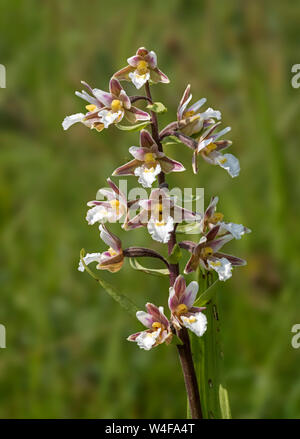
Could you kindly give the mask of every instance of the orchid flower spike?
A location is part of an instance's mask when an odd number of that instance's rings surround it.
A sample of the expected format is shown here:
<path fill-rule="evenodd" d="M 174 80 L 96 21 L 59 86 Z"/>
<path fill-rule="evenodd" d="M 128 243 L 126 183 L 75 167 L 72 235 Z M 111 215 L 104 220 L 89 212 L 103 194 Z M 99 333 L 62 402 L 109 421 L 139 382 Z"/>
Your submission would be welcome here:
<path fill-rule="evenodd" d="M 99 227 L 100 233 L 100 238 L 109 246 L 108 250 L 102 253 L 87 253 L 84 259 L 85 264 L 88 265 L 93 262 L 98 262 L 97 269 L 102 270 L 107 270 L 113 273 L 118 271 L 122 268 L 124 260 L 122 245 L 120 239 L 109 231 L 102 223 Z M 80 260 L 78 270 L 82 272 L 84 271 L 84 266 Z"/>
<path fill-rule="evenodd" d="M 168 83 L 170 82 L 167 76 L 157 68 L 157 57 L 154 51 L 148 51 L 146 48 L 142 47 L 137 50 L 136 55 L 135 55 L 127 59 L 128 65 L 120 70 L 114 74 L 114 77 L 120 80 L 125 80 L 130 81 L 134 84 L 137 89 L 140 89 L 146 82 L 150 80 L 154 83 L 162 82 L 163 83 Z"/>
<path fill-rule="evenodd" d="M 134 159 L 118 168 L 114 171 L 113 175 L 134 175 L 139 177 L 138 182 L 145 188 L 151 187 L 157 176 L 161 171 L 167 174 L 171 172 L 181 172 L 185 170 L 184 166 L 181 163 L 166 157 L 164 153 L 159 150 L 158 146 L 150 134 L 147 130 L 141 130 L 140 135 L 140 147 L 132 146 L 129 150 Z"/>
<path fill-rule="evenodd" d="M 203 98 L 197 101 L 192 105 L 188 107 L 188 105 L 192 98 L 192 94 L 190 92 L 191 87 L 189 84 L 184 92 L 178 107 L 177 112 L 177 117 L 178 127 L 181 132 L 189 136 L 199 133 L 202 129 L 207 127 L 212 124 L 216 121 L 213 119 L 221 120 L 221 115 L 220 111 L 217 111 L 210 108 L 202 112 L 199 111 L 201 107 L 205 104 L 207 98 Z"/>
<path fill-rule="evenodd" d="M 84 91 L 74 93 L 90 103 L 86 107 L 88 113 L 84 114 L 80 113 L 66 117 L 63 122 L 63 127 L 65 130 L 75 123 L 80 122 L 91 128 L 96 128 L 98 132 L 109 127 L 109 125 L 118 123 L 125 117 L 131 123 L 135 123 L 138 121 L 143 121 L 150 120 L 150 115 L 147 113 L 131 105 L 131 102 L 125 91 L 120 84 L 119 81 L 114 78 L 110 80 L 109 87 L 109 93 L 96 88 L 92 89 L 87 83 L 82 83 L 87 86 L 92 95 L 92 97 Z"/>
<path fill-rule="evenodd" d="M 206 308 L 193 306 L 196 298 L 199 287 L 197 281 L 192 281 L 187 287 L 184 277 L 180 275 L 176 279 L 174 285 L 169 290 L 169 297 L 168 304 L 172 314 L 171 320 L 175 328 L 180 329 L 181 327 L 185 327 L 189 329 L 198 336 L 202 336 L 205 332 L 207 328 L 207 317 L 201 312 Z"/>
<path fill-rule="evenodd" d="M 170 323 L 164 313 L 163 307 L 157 307 L 151 303 L 147 303 L 146 308 L 147 312 L 141 311 L 136 312 L 136 316 L 141 323 L 149 329 L 130 335 L 127 339 L 128 341 L 132 341 L 136 342 L 141 349 L 148 350 L 160 344 L 164 343 L 169 344 L 172 339 L 172 333 Z"/>
<path fill-rule="evenodd" d="M 151 191 L 149 199 L 140 200 L 139 203 L 141 209 L 139 213 L 127 223 L 127 229 L 134 229 L 140 227 L 147 227 L 148 231 L 153 239 L 159 242 L 166 243 L 169 241 L 171 232 L 174 230 L 175 224 L 185 221 L 200 221 L 200 216 L 194 212 L 176 205 L 174 198 L 171 198 L 167 189 L 155 189 Z"/>

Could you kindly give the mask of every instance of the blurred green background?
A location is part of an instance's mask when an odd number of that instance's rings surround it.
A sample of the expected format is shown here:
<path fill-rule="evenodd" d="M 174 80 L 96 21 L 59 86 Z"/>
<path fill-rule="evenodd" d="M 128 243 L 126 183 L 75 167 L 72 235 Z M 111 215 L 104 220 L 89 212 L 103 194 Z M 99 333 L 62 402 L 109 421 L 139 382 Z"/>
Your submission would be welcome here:
<path fill-rule="evenodd" d="M 169 178 L 171 185 L 205 187 L 206 200 L 217 193 L 220 197 L 219 207 L 229 220 L 247 225 L 254 231 L 242 240 L 228 244 L 226 250 L 247 259 L 248 266 L 235 271 L 233 278 L 218 287 L 225 357 L 225 370 L 234 418 L 297 418 L 300 414 L 299 350 L 291 348 L 291 327 L 300 321 L 299 300 L 299 156 L 298 152 L 300 91 L 291 87 L 291 66 L 299 61 L 299 32 L 300 6 L 298 1 L 202 1 L 198 0 L 146 1 L 119 1 L 2 0 L 0 8 L 0 62 L 7 67 L 7 88 L 0 90 L 1 115 L 0 178 L 1 220 L 0 322 L 7 328 L 7 349 L 0 349 L 0 417 L 148 418 L 185 417 L 184 386 L 175 348 L 163 346 L 150 352 L 142 351 L 124 339 L 142 326 L 129 316 L 87 275 L 76 271 L 81 247 L 89 251 L 103 251 L 96 226 L 88 226 L 85 220 L 86 206 L 115 168 L 129 159 L 128 147 L 137 143 L 137 134 L 110 129 L 100 134 L 78 124 L 65 133 L 60 125 L 65 115 L 82 111 L 83 104 L 73 93 L 81 88 L 80 80 L 85 80 L 95 87 L 107 89 L 109 77 L 142 45 L 157 52 L 160 68 L 171 78 L 171 84 L 153 87 L 154 99 L 164 102 L 170 111 L 159 118 L 161 125 L 173 120 L 178 102 L 187 83 L 191 83 L 194 98 L 207 97 L 209 106 L 222 110 L 224 126 L 231 125 L 232 153 L 239 157 L 242 170 L 240 177 L 232 180 L 225 171 L 202 162 L 197 177 L 191 173 L 191 152 L 182 146 L 168 148 L 167 154 L 184 162 L 189 171 Z M 142 308 L 147 300 L 167 306 L 168 282 L 132 270 L 127 262 L 125 268 L 115 275 L 103 273 L 104 277 L 129 296 Z M 160 244 L 151 241 L 144 231 L 122 233 L 124 245 L 145 245 L 160 250 Z M 137 93 L 129 84 L 129 92 Z M 136 179 L 129 178 L 132 187 Z"/>

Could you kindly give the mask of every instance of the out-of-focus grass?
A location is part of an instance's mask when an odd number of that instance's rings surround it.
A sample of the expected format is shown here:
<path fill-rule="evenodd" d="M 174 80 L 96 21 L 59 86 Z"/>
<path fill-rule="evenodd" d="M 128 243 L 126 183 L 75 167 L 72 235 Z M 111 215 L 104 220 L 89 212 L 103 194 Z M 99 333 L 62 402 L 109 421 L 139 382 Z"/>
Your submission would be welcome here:
<path fill-rule="evenodd" d="M 170 110 L 160 118 L 163 124 L 173 119 L 178 101 L 187 83 L 192 83 L 194 97 L 207 96 L 209 105 L 222 111 L 224 123 L 232 126 L 233 153 L 240 157 L 242 172 L 240 178 L 232 180 L 223 170 L 201 163 L 199 175 L 194 177 L 191 172 L 169 178 L 172 185 L 205 187 L 207 200 L 214 194 L 220 195 L 220 207 L 231 221 L 246 223 L 254 232 L 241 241 L 228 245 L 230 251 L 248 259 L 248 266 L 235 272 L 232 280 L 220 285 L 218 292 L 221 302 L 226 373 L 234 417 L 300 417 L 299 351 L 291 349 L 291 326 L 299 321 L 299 243 L 298 124 L 300 91 L 290 88 L 291 66 L 299 61 L 299 2 L 174 1 L 87 2 L 19 0 L 2 2 L 0 18 L 0 62 L 7 67 L 7 89 L 0 89 L 1 119 L 0 178 L 1 222 L 0 322 L 7 327 L 7 350 L 0 350 L 0 417 L 183 417 L 185 412 L 182 378 L 174 347 L 162 347 L 151 352 L 139 351 L 136 346 L 124 340 L 141 326 L 121 310 L 91 278 L 76 271 L 80 248 L 95 252 L 102 249 L 96 226 L 90 227 L 85 223 L 86 201 L 92 199 L 112 170 L 129 158 L 128 147 L 137 142 L 137 136 L 112 129 L 100 135 L 79 125 L 64 134 L 60 124 L 65 115 L 82 110 L 82 103 L 73 95 L 83 79 L 99 88 L 106 88 L 110 77 L 141 44 L 157 51 L 160 67 L 170 76 L 171 86 L 159 85 L 152 89 L 156 100 L 162 100 Z M 168 283 L 136 272 L 127 265 L 119 274 L 104 276 L 143 307 L 146 299 L 166 306 Z M 142 244 L 161 249 L 141 231 L 121 234 L 126 245 Z M 167 152 L 190 167 L 190 151 L 171 146 Z"/>

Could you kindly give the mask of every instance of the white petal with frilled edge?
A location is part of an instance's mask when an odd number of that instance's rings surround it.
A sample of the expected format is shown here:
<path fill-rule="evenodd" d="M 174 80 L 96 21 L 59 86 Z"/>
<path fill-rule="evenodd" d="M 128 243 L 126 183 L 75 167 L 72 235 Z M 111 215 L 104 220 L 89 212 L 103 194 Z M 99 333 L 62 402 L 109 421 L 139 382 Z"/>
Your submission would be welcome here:
<path fill-rule="evenodd" d="M 85 116 L 83 113 L 78 113 L 65 117 L 64 121 L 62 123 L 63 129 L 66 130 L 75 123 L 82 122 Z"/>
<path fill-rule="evenodd" d="M 120 120 L 122 120 L 124 113 L 123 111 L 111 112 L 113 111 L 107 110 L 101 110 L 98 114 L 98 115 L 100 119 L 101 123 L 103 123 L 105 128 L 108 128 L 108 126 L 114 123 L 120 122 Z"/>
<path fill-rule="evenodd" d="M 88 265 L 93 262 L 97 262 L 100 263 L 101 257 L 101 253 L 87 253 L 84 257 L 83 259 L 86 265 Z M 81 261 L 82 260 L 80 260 L 78 268 L 79 271 L 84 272 L 85 269 Z"/>
<path fill-rule="evenodd" d="M 156 177 L 161 171 L 161 167 L 158 163 L 155 167 L 148 168 L 144 166 L 139 167 L 134 170 L 134 174 L 139 177 L 138 181 L 143 187 L 147 188 L 151 187 L 153 183 L 156 179 Z"/>
<path fill-rule="evenodd" d="M 87 211 L 86 219 L 89 225 L 92 225 L 96 223 L 97 222 L 103 221 L 103 220 L 108 218 L 109 214 L 106 208 L 102 206 L 95 206 Z"/>
<path fill-rule="evenodd" d="M 230 154 L 223 154 L 225 155 L 220 154 L 216 160 L 216 163 L 227 171 L 231 177 L 237 177 L 239 174 L 240 170 L 240 166 L 239 161 L 234 155 Z"/>
<path fill-rule="evenodd" d="M 208 260 L 208 263 L 209 267 L 216 271 L 218 274 L 220 282 L 221 281 L 225 281 L 231 277 L 232 275 L 232 264 L 225 258 L 219 258 L 221 259 Z"/>
<path fill-rule="evenodd" d="M 219 223 L 221 227 L 220 228 L 220 233 L 221 233 L 228 231 L 235 239 L 241 239 L 242 236 L 246 233 L 250 233 L 250 230 L 246 228 L 241 224 L 229 223 L 228 223 L 223 222 Z"/>
<path fill-rule="evenodd" d="M 160 327 L 157 331 L 149 332 L 145 331 L 141 332 L 141 333 L 135 340 L 140 348 L 146 350 L 150 350 L 155 344 L 160 334 L 161 330 L 161 328 Z"/>
<path fill-rule="evenodd" d="M 155 218 L 151 217 L 147 225 L 147 228 L 153 240 L 155 240 L 159 242 L 166 243 L 169 241 L 171 232 L 174 230 L 174 221 L 173 219 L 170 215 L 167 220 L 168 221 L 159 221 Z"/>
<path fill-rule="evenodd" d="M 134 72 L 129 73 L 129 75 L 128 75 L 132 82 L 138 90 L 139 89 L 150 79 L 150 74 L 149 72 L 145 73 L 147 74 L 139 75 L 136 69 Z"/>
<path fill-rule="evenodd" d="M 189 316 L 182 315 L 181 318 L 182 323 L 185 327 L 189 329 L 198 336 L 202 336 L 205 332 L 207 328 L 207 319 L 205 315 L 201 312 L 197 312 L 199 313 L 194 313 Z"/>

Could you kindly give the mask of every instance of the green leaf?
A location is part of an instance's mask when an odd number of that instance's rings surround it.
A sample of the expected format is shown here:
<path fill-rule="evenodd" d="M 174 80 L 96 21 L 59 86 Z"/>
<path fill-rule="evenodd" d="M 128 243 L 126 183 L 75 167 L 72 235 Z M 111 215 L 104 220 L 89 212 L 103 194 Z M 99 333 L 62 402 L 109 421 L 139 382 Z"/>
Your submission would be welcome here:
<path fill-rule="evenodd" d="M 167 108 L 165 107 L 163 103 L 159 102 L 155 102 L 152 104 L 148 104 L 146 108 L 156 113 L 162 113 L 167 112 Z"/>
<path fill-rule="evenodd" d="M 215 288 L 214 288 L 218 282 L 218 279 L 216 279 L 210 286 L 201 293 L 196 301 L 195 300 L 194 306 L 200 307 L 205 305 L 211 299 L 215 293 Z"/>
<path fill-rule="evenodd" d="M 184 224 L 180 224 L 177 226 L 176 233 L 189 234 L 200 234 L 201 232 L 201 223 L 199 222 L 191 222 Z"/>
<path fill-rule="evenodd" d="M 178 244 L 179 243 L 176 243 L 169 257 L 169 262 L 172 264 L 177 264 L 181 258 L 182 257 L 182 253 L 180 248 Z"/>
<path fill-rule="evenodd" d="M 228 393 L 227 389 L 222 386 L 222 384 L 220 384 L 219 387 L 219 394 L 220 406 L 223 420 L 224 419 L 231 419 L 231 411 L 229 401 Z"/>
<path fill-rule="evenodd" d="M 213 419 L 211 418 L 223 419 L 231 418 L 228 394 L 224 384 L 223 373 L 223 354 L 221 342 L 221 336 L 220 317 L 217 300 L 216 289 L 210 288 L 215 284 L 210 274 L 203 279 L 201 271 L 198 284 L 204 283 L 204 291 L 202 297 L 209 291 L 213 292 L 204 312 L 208 321 L 207 330 L 202 337 L 198 337 L 194 334 L 191 334 L 191 346 L 199 388 L 200 397 L 203 415 L 204 419 Z"/>
<path fill-rule="evenodd" d="M 142 271 L 148 274 L 156 276 L 164 276 L 169 275 L 169 270 L 167 269 L 155 269 L 147 268 L 142 265 L 134 258 L 130 258 L 129 261 L 132 268 L 139 271 Z"/>
<path fill-rule="evenodd" d="M 84 261 L 85 251 L 83 248 L 80 253 L 80 259 L 84 267 L 88 274 L 96 280 L 111 297 L 123 307 L 126 311 L 135 316 L 135 315 L 138 310 L 138 308 L 133 301 L 124 295 L 118 293 L 112 285 L 100 278 L 86 265 Z"/>
<path fill-rule="evenodd" d="M 143 129 L 144 128 L 149 125 L 150 121 L 146 121 L 134 125 L 124 126 L 125 125 L 116 124 L 116 127 L 121 130 L 130 132 L 139 131 Z"/>

